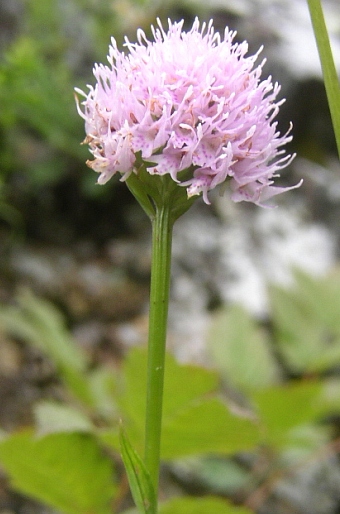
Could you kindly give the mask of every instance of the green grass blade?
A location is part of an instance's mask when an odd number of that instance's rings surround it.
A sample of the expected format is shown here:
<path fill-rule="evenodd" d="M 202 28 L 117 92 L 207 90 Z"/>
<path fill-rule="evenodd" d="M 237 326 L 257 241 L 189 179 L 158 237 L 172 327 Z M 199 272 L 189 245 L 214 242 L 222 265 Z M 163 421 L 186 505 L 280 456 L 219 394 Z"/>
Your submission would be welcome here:
<path fill-rule="evenodd" d="M 340 158 L 340 88 L 339 81 L 333 57 L 322 8 L 320 0 L 307 0 L 317 45 L 323 73 L 325 86 L 336 140 L 339 156 Z"/>

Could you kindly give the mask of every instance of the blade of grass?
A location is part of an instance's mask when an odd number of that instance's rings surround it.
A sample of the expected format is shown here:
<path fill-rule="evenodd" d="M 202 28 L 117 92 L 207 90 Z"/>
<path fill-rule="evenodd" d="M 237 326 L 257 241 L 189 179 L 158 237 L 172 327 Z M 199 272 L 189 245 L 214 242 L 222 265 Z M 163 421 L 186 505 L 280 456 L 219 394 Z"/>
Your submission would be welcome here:
<path fill-rule="evenodd" d="M 333 57 L 323 12 L 320 0 L 307 0 L 316 41 L 317 45 L 323 73 L 325 86 L 337 145 L 339 156 L 340 158 L 340 88 L 339 81 Z"/>

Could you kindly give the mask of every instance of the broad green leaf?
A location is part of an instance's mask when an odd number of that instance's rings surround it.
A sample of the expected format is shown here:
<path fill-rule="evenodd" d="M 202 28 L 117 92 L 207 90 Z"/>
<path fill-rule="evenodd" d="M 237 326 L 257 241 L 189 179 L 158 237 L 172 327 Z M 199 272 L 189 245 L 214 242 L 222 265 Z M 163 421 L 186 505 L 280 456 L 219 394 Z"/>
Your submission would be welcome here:
<path fill-rule="evenodd" d="M 265 437 L 264 442 L 279 447 L 283 446 L 289 443 L 290 437 L 298 426 L 315 423 L 322 410 L 319 399 L 322 389 L 322 384 L 318 382 L 307 381 L 302 382 L 273 387 L 260 391 L 254 392 L 252 396 L 257 409 L 259 419 L 265 430 Z"/>
<path fill-rule="evenodd" d="M 267 334 L 262 330 L 242 307 L 235 305 L 222 310 L 214 317 L 209 338 L 209 348 L 213 357 L 215 364 L 222 374 L 224 378 L 235 386 L 247 390 L 262 387 L 273 383 L 278 375 L 278 370 L 276 362 L 270 350 Z"/>
<path fill-rule="evenodd" d="M 177 363 L 174 358 L 168 355 L 166 361 L 163 415 L 162 458 L 169 459 L 212 452 L 221 452 L 227 454 L 251 448 L 257 444 L 259 437 L 257 427 L 252 420 L 232 414 L 225 403 L 217 397 L 218 375 L 214 372 L 197 366 L 181 365 Z M 139 451 L 143 448 L 146 384 L 146 351 L 139 349 L 134 349 L 128 356 L 122 371 L 122 392 L 117 401 L 121 409 L 123 420 L 129 431 L 129 438 L 135 448 Z M 117 430 L 113 428 L 102 432 L 100 436 L 104 443 L 117 450 L 118 440 Z"/>
<path fill-rule="evenodd" d="M 335 366 L 340 363 L 340 325 L 338 321 L 338 316 L 340 304 L 340 281 L 336 276 L 325 279 L 315 279 L 301 273 L 296 273 L 297 285 L 291 290 L 286 290 L 276 287 L 271 289 L 271 302 L 273 313 L 273 321 L 276 332 L 278 350 L 284 358 L 293 371 L 301 373 L 320 372 Z"/>
<path fill-rule="evenodd" d="M 86 434 L 71 433 L 53 434 L 37 438 L 29 432 L 20 432 L 12 435 L 0 442 L 0 463 L 8 474 L 14 488 L 66 514 L 111 514 L 110 504 L 115 494 L 116 488 L 114 482 L 113 466 L 109 458 L 104 454 L 94 438 Z"/>
<path fill-rule="evenodd" d="M 253 421 L 232 414 L 223 402 L 216 398 L 197 400 L 190 403 L 171 417 L 164 419 L 161 451 L 162 459 L 173 459 L 191 455 L 198 455 L 206 453 L 216 453 L 229 454 L 246 450 L 253 449 L 257 444 L 259 440 L 258 428 Z"/>
<path fill-rule="evenodd" d="M 235 506 L 228 502 L 217 497 L 209 496 L 200 498 L 182 497 L 173 499 L 161 505 L 159 510 L 159 514 L 250 514 L 253 512 L 245 507 L 241 507 Z"/>
<path fill-rule="evenodd" d="M 209 394 L 217 389 L 218 381 L 218 375 L 214 372 L 197 366 L 183 365 L 179 365 L 171 355 L 167 355 L 165 369 L 164 399 L 163 408 L 163 422 L 166 423 L 167 418 L 172 418 L 175 413 L 185 408 L 190 402 Z M 130 351 L 123 366 L 121 377 L 121 395 L 118 390 L 117 400 L 122 412 L 123 417 L 125 416 L 134 423 L 136 430 L 140 432 L 140 438 L 143 437 L 145 418 L 146 378 L 146 373 L 147 353 L 145 349 L 135 349 Z"/>
<path fill-rule="evenodd" d="M 327 275 L 322 277 L 314 277 L 305 273 L 300 270 L 295 271 L 296 286 L 293 290 L 295 294 L 299 297 L 301 303 L 305 304 L 307 313 L 312 317 L 316 317 L 319 323 L 329 328 L 330 330 L 340 334 L 339 314 L 340 298 L 340 270 L 336 269 Z"/>
<path fill-rule="evenodd" d="M 142 460 L 131 445 L 122 428 L 120 431 L 120 442 L 121 454 L 127 474 L 132 495 L 140 514 L 156 514 L 157 506 L 157 502 L 154 489 L 151 480 L 150 476 Z"/>
<path fill-rule="evenodd" d="M 94 429 L 92 422 L 86 415 L 75 409 L 70 406 L 50 401 L 42 401 L 35 406 L 34 411 L 38 431 L 39 435 L 45 435 L 50 433 L 63 432 L 77 432 L 92 433 Z"/>
<path fill-rule="evenodd" d="M 208 395 L 214 394 L 218 389 L 220 380 L 218 375 L 215 371 L 209 370 L 199 366 L 179 364 L 171 355 L 168 355 L 165 371 L 164 395 L 163 418 L 165 423 L 173 418 L 173 416 L 180 412 L 193 402 L 200 398 L 204 398 Z"/>

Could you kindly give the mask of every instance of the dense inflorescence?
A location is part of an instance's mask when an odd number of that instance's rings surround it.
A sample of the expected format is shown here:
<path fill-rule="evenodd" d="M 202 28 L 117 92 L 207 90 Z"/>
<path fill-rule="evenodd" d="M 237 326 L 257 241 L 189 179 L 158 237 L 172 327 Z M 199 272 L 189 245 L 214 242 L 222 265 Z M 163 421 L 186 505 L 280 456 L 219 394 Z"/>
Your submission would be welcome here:
<path fill-rule="evenodd" d="M 125 40 L 126 54 L 118 50 L 116 41 L 112 39 L 108 57 L 109 66 L 97 63 L 94 68 L 95 86 L 90 86 L 87 94 L 76 88 L 77 93 L 85 97 L 78 109 L 85 121 L 86 139 L 94 158 L 88 165 L 100 174 L 98 181 L 102 185 L 118 172 L 125 180 L 132 173 L 138 173 L 137 163 L 144 162 L 149 173 L 161 175 L 168 174 L 181 186 L 185 186 L 189 197 L 203 193 L 204 202 L 209 203 L 208 192 L 228 180 L 234 201 L 244 200 L 260 204 L 269 198 L 288 189 L 273 185 L 274 179 L 294 158 L 281 148 L 291 140 L 290 130 L 281 136 L 275 120 L 283 100 L 277 101 L 280 86 L 269 77 L 260 81 L 264 62 L 255 66 L 260 51 L 247 57 L 248 43 L 234 43 L 236 33 L 226 29 L 223 37 L 214 31 L 212 23 L 200 25 L 197 18 L 190 31 L 183 31 L 183 21 L 176 23 L 169 22 L 169 30 L 165 32 L 159 20 L 157 28 L 152 27 L 154 41 L 149 41 L 142 30 L 138 31 L 136 44 Z"/>

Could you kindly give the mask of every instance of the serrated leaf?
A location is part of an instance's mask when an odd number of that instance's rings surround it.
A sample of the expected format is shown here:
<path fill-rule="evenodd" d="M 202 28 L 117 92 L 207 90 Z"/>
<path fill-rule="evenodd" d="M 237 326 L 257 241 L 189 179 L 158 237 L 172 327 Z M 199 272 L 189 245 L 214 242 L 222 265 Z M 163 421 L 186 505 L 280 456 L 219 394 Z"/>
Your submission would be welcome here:
<path fill-rule="evenodd" d="M 132 495 L 140 514 L 156 514 L 157 508 L 157 502 L 154 489 L 151 480 L 150 476 L 142 460 L 132 446 L 122 428 L 120 429 L 120 443 L 121 453 L 128 478 Z"/>
<path fill-rule="evenodd" d="M 162 459 L 172 459 L 190 455 L 195 455 L 212 452 L 220 452 L 227 454 L 253 448 L 259 440 L 258 428 L 252 419 L 238 416 L 232 413 L 224 402 L 217 397 L 218 382 L 219 378 L 216 372 L 196 366 L 178 364 L 173 357 L 168 355 L 166 361 L 164 397 L 161 454 Z M 130 441 L 139 451 L 143 448 L 146 383 L 146 351 L 139 349 L 134 349 L 128 356 L 123 370 L 124 391 L 117 401 L 119 405 L 126 424 L 128 424 Z M 114 428 L 102 432 L 100 436 L 103 442 L 117 450 L 117 432 Z"/>
<path fill-rule="evenodd" d="M 170 500 L 160 506 L 159 514 L 253 514 L 250 510 L 244 507 L 235 506 L 228 502 L 217 497 L 209 496 L 201 498 L 183 497 Z"/>
<path fill-rule="evenodd" d="M 214 316 L 209 339 L 209 347 L 215 363 L 224 378 L 235 386 L 245 390 L 263 387 L 275 382 L 279 372 L 276 362 L 270 350 L 268 338 L 264 332 L 241 306 L 235 305 L 224 309 Z"/>
<path fill-rule="evenodd" d="M 37 438 L 28 431 L 14 434 L 0 442 L 0 461 L 10 478 L 13 487 L 23 493 L 49 505 L 54 508 L 68 514 L 90 514 L 94 513 L 111 514 L 110 504 L 115 494 L 114 476 L 112 464 L 109 458 L 104 454 L 94 438 L 86 434 L 71 433 L 53 434 L 41 438 Z"/>

